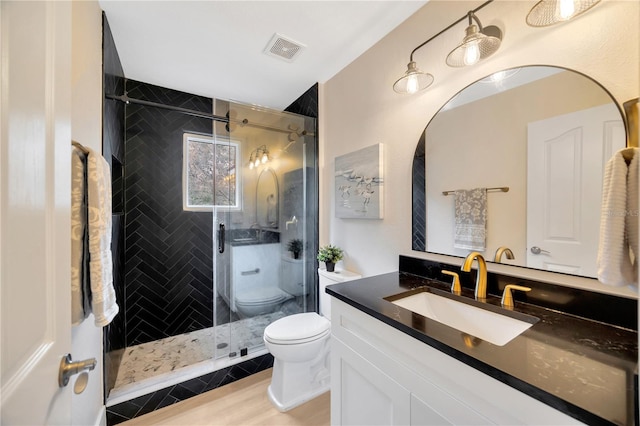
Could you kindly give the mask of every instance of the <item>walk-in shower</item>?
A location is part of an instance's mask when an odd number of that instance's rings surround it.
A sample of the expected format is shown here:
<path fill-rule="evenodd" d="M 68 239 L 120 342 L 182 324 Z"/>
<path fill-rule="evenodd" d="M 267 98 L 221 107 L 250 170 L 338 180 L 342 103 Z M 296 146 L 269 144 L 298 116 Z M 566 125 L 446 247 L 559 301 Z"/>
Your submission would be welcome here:
<path fill-rule="evenodd" d="M 296 313 L 315 310 L 317 302 L 315 253 L 317 249 L 317 153 L 315 119 L 300 115 L 191 95 L 139 82 L 127 80 L 125 96 L 107 93 L 107 102 L 125 104 L 124 154 L 121 163 L 122 176 L 114 176 L 114 197 L 119 197 L 122 234 L 119 248 L 123 269 L 119 303 L 121 307 L 120 325 L 107 333 L 123 333 L 122 345 L 108 344 L 106 393 L 108 406 L 266 354 L 262 338 L 264 327 L 279 318 Z"/>

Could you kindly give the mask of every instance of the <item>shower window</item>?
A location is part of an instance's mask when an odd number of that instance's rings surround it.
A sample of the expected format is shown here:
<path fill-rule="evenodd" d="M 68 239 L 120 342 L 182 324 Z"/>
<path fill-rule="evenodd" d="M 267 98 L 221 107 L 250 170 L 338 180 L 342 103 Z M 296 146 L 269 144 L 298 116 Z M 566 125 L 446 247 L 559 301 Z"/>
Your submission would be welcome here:
<path fill-rule="evenodd" d="M 199 135 L 185 133 L 183 137 L 183 209 L 190 211 L 211 211 L 213 207 L 221 207 L 236 211 L 241 210 L 240 171 L 237 166 L 240 162 L 240 148 L 238 143 L 230 140 L 222 140 Z"/>

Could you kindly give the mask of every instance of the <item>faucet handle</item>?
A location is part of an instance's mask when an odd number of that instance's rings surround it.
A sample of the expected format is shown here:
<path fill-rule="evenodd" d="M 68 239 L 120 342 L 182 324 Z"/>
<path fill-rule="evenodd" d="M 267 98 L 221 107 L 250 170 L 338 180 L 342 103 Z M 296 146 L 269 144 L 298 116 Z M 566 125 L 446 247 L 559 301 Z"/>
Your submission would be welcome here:
<path fill-rule="evenodd" d="M 504 289 L 501 301 L 502 307 L 509 309 L 514 309 L 514 303 L 512 294 L 511 290 L 518 290 L 526 292 L 531 291 L 531 288 L 517 285 L 513 284 L 507 284 Z"/>
<path fill-rule="evenodd" d="M 458 273 L 450 271 L 442 270 L 442 274 L 449 275 L 453 277 L 453 280 L 451 288 L 451 292 L 456 295 L 460 295 L 461 293 L 461 286 Z"/>

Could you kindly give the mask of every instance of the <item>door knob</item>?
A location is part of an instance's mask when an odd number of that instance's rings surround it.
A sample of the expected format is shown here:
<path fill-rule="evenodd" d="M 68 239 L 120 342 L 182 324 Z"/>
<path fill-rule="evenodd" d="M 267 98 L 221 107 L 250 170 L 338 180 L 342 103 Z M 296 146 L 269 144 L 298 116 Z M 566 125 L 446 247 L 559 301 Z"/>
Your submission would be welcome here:
<path fill-rule="evenodd" d="M 64 387 L 68 385 L 71 376 L 82 372 L 88 370 L 93 370 L 97 363 L 96 359 L 92 358 L 81 361 L 77 361 L 73 362 L 72 359 L 71 354 L 68 354 L 62 358 L 60 365 L 59 374 L 58 379 L 59 387 Z"/>
<path fill-rule="evenodd" d="M 545 254 L 550 254 L 550 252 L 546 250 L 544 250 L 537 246 L 533 246 L 530 250 L 532 254 L 533 254 L 537 255 L 542 253 Z"/>

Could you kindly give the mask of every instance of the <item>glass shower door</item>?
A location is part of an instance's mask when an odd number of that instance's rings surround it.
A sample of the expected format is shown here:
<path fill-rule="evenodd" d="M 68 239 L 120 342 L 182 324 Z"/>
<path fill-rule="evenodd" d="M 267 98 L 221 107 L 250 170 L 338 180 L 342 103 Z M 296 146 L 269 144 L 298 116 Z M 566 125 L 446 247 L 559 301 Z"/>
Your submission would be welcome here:
<path fill-rule="evenodd" d="M 234 357 L 248 355 L 265 349 L 262 338 L 265 326 L 284 316 L 315 309 L 315 258 L 317 227 L 316 214 L 308 215 L 309 199 L 317 200 L 315 176 L 315 119 L 241 104 L 229 103 L 222 115 L 228 114 L 229 123 L 216 123 L 215 135 L 217 151 L 215 187 L 215 196 L 226 203 L 216 202 L 213 219 L 215 232 L 214 267 L 216 303 L 216 357 Z"/>
<path fill-rule="evenodd" d="M 214 152 L 212 164 L 214 201 L 213 206 L 213 242 L 214 306 L 213 312 L 214 318 L 214 359 L 238 357 L 241 349 L 233 339 L 232 327 L 238 318 L 233 308 L 234 298 L 232 284 L 232 242 L 234 238 L 232 227 L 232 212 L 242 209 L 242 195 L 240 182 L 237 175 L 238 171 L 238 161 L 240 157 L 240 145 L 231 139 L 228 124 L 220 121 L 213 121 Z M 214 114 L 218 115 L 222 112 L 228 111 L 228 102 L 215 101 Z"/>

